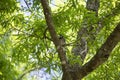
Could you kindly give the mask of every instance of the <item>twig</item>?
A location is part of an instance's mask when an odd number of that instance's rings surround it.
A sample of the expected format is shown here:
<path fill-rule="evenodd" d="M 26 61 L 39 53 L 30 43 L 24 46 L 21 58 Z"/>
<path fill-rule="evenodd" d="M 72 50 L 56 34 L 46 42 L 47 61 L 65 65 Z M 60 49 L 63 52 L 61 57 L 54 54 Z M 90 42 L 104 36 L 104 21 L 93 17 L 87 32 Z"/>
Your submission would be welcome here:
<path fill-rule="evenodd" d="M 40 69 L 42 67 L 37 67 L 35 68 L 34 68 L 24 72 L 17 80 L 22 80 L 22 79 L 26 74 L 31 72 L 32 71 L 37 70 L 35 69 Z"/>
<path fill-rule="evenodd" d="M 24 0 L 25 3 L 30 11 L 31 12 L 32 12 L 26 0 Z"/>
<path fill-rule="evenodd" d="M 49 40 L 52 41 L 52 39 L 46 36 L 46 35 L 48 28 L 49 27 L 47 27 L 44 32 L 43 35 L 43 40 L 44 38 Z"/>

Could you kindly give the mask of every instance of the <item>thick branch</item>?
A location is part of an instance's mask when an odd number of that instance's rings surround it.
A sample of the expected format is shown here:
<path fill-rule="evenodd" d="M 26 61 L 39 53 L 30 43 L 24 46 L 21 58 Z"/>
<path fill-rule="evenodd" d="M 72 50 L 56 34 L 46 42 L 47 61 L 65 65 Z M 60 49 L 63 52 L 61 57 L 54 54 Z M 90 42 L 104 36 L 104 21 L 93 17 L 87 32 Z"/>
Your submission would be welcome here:
<path fill-rule="evenodd" d="M 114 48 L 120 40 L 120 22 L 117 26 L 107 39 L 106 41 L 97 52 L 95 56 L 87 63 L 80 69 L 81 74 L 82 72 L 82 77 L 86 76 L 88 74 L 94 70 L 100 65 L 104 63 L 108 58 L 110 54 Z"/>
<path fill-rule="evenodd" d="M 41 2 L 43 9 L 46 21 L 48 28 L 50 34 L 53 42 L 55 45 L 57 49 L 60 60 L 62 64 L 62 67 L 63 73 L 66 72 L 67 68 L 68 68 L 67 65 L 67 61 L 66 57 L 65 52 L 62 45 L 61 46 L 60 41 L 54 28 L 54 25 L 52 19 L 50 8 L 48 5 L 49 5 L 47 1 L 48 0 L 41 0 Z"/>

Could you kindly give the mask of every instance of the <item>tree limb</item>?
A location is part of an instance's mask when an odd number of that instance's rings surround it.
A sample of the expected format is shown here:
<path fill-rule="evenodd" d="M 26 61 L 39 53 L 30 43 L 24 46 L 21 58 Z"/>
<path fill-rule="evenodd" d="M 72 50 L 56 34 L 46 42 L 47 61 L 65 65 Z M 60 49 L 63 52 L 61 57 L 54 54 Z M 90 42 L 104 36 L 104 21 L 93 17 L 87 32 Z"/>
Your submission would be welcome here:
<path fill-rule="evenodd" d="M 43 9 L 45 17 L 46 22 L 48 27 L 49 32 L 53 42 L 55 45 L 55 46 L 57 49 L 58 54 L 61 62 L 63 74 L 65 73 L 66 75 L 68 67 L 67 59 L 65 53 L 65 52 L 62 45 L 61 46 L 60 41 L 55 30 L 52 18 L 50 7 L 47 5 L 49 5 L 47 1 L 48 0 L 41 0 L 41 2 Z"/>
<path fill-rule="evenodd" d="M 94 70 L 100 65 L 104 63 L 106 61 L 107 61 L 108 58 L 110 54 L 114 48 L 120 40 L 120 24 L 119 22 L 117 26 L 107 39 L 106 41 L 97 52 L 95 56 L 87 63 L 81 68 L 79 68 L 80 70 L 79 69 L 81 76 L 82 74 L 82 78 Z"/>

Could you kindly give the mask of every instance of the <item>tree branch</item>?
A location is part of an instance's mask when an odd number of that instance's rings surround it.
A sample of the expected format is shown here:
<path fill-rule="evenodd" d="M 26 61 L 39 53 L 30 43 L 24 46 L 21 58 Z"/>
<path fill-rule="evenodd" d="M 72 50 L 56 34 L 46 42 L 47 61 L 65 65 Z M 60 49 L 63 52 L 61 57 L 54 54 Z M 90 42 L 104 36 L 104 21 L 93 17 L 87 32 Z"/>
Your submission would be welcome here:
<path fill-rule="evenodd" d="M 61 46 L 60 41 L 55 30 L 54 25 L 52 19 L 51 11 L 49 6 L 47 5 L 49 5 L 47 1 L 48 0 L 41 0 L 41 2 L 43 9 L 45 17 L 49 32 L 53 42 L 55 45 L 55 46 L 57 49 L 58 54 L 61 62 L 63 74 L 67 72 L 68 66 L 67 59 L 65 53 L 65 52 L 62 45 Z"/>
<path fill-rule="evenodd" d="M 119 22 L 117 26 L 107 39 L 106 41 L 97 52 L 95 56 L 87 63 L 81 68 L 79 68 L 80 70 L 79 69 L 81 76 L 82 74 L 82 78 L 94 70 L 100 65 L 104 63 L 106 61 L 107 61 L 108 58 L 110 54 L 114 48 L 120 40 L 120 24 Z"/>

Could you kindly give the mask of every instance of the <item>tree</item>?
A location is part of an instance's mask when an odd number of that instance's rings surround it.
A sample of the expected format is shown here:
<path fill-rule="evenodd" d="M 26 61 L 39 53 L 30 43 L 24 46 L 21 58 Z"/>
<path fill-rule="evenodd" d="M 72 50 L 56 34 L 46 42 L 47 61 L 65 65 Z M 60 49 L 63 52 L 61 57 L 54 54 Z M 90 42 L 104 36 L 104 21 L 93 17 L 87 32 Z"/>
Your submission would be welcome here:
<path fill-rule="evenodd" d="M 20 5 L 18 1 L 12 0 L 9 2 L 2 1 L 4 2 L 0 4 L 1 16 L 1 22 L 0 20 L 1 26 L 1 40 L 0 40 L 2 44 L 0 45 L 1 55 L 7 55 L 6 59 L 2 57 L 0 63 L 4 63 L 8 62 L 12 68 L 11 72 L 14 76 L 10 80 L 17 79 L 21 79 L 28 73 L 34 70 L 43 68 L 47 68 L 46 72 L 50 72 L 52 70 L 56 71 L 61 70 L 63 74 L 62 76 L 62 80 L 72 80 L 91 79 L 95 78 L 96 75 L 98 75 L 97 80 L 102 76 L 98 76 L 102 74 L 106 77 L 101 78 L 104 79 L 119 79 L 118 74 L 119 74 L 119 66 L 116 60 L 118 60 L 119 47 L 120 35 L 120 17 L 119 13 L 120 3 L 118 0 L 114 1 L 115 0 L 106 0 L 102 1 L 96 0 L 69 0 L 65 1 L 63 5 L 55 5 L 50 7 L 50 4 L 54 4 L 57 3 L 53 0 L 47 1 L 49 0 L 38 0 L 30 1 L 24 0 L 25 4 L 21 7 L 17 6 L 17 4 Z M 6 73 L 3 71 L 8 71 L 8 69 L 3 69 L 8 65 L 0 65 L 0 66 L 4 68 L 0 68 L 0 76 L 2 80 L 9 79 L 8 76 L 4 76 Z M 111 74 L 111 77 L 105 76 L 112 72 L 111 71 L 107 73 L 103 72 L 104 70 L 112 68 L 111 67 L 117 68 L 118 70 L 114 70 L 116 74 L 113 75 Z M 15 70 L 15 68 L 19 68 L 25 71 L 24 73 L 19 70 Z M 113 61 L 117 66 L 112 65 Z M 10 2 L 10 10 L 8 6 L 7 6 Z M 1 6 L 5 4 L 7 5 L 5 7 Z M 114 54 L 110 55 L 113 51 L 116 55 Z M 108 59 L 108 63 L 102 64 L 107 61 Z M 59 8 L 52 8 L 56 6 Z M 94 75 L 94 77 L 87 75 Z M 94 71 L 97 69 L 99 71 Z M 106 66 L 109 68 L 104 67 Z M 26 5 L 26 7 L 23 6 Z M 109 67 L 107 65 L 111 66 Z M 84 77 L 87 76 L 89 77 Z"/>

